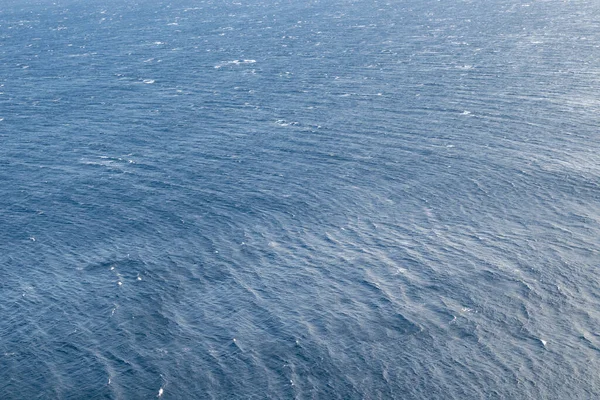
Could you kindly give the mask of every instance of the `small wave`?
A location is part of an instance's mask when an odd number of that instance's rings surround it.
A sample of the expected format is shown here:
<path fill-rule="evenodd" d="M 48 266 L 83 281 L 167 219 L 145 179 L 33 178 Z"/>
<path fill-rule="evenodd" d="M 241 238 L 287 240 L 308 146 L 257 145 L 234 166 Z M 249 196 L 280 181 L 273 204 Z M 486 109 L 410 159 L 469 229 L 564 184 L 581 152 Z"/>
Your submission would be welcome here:
<path fill-rule="evenodd" d="M 279 119 L 275 121 L 275 125 L 276 124 L 280 126 L 298 126 L 300 123 L 296 121 L 288 121 L 283 119 Z"/>
<path fill-rule="evenodd" d="M 218 69 L 219 69 L 225 66 L 232 65 L 237 65 L 252 64 L 256 63 L 256 60 L 250 59 L 242 59 L 244 60 L 239 60 L 225 61 L 218 64 L 213 68 Z"/>

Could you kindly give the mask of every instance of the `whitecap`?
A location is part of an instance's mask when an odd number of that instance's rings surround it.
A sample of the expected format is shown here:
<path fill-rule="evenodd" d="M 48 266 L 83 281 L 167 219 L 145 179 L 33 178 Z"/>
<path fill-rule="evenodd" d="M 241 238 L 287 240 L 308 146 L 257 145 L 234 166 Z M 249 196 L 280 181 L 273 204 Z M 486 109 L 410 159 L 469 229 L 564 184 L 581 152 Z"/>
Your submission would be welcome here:
<path fill-rule="evenodd" d="M 252 64 L 256 63 L 256 60 L 252 59 L 244 59 L 242 60 L 238 60 L 224 61 L 216 65 L 214 68 L 218 69 L 224 67 L 222 66 L 233 65 Z"/>
<path fill-rule="evenodd" d="M 299 122 L 293 121 L 289 121 L 282 119 L 278 119 L 280 120 L 276 120 L 275 122 L 277 125 L 285 127 L 286 126 L 295 126 L 299 125 Z"/>

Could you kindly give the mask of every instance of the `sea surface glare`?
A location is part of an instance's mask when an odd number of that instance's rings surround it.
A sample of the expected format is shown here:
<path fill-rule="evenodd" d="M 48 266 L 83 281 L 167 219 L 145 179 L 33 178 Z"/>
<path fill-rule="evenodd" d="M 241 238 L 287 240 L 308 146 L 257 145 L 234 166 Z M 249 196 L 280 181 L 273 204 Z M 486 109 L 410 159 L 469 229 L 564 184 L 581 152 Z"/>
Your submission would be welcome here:
<path fill-rule="evenodd" d="M 600 399 L 600 2 L 579 0 L 381 0 L 171 0 L 2 0 L 0 10 L 0 399 L 545 399 Z"/>

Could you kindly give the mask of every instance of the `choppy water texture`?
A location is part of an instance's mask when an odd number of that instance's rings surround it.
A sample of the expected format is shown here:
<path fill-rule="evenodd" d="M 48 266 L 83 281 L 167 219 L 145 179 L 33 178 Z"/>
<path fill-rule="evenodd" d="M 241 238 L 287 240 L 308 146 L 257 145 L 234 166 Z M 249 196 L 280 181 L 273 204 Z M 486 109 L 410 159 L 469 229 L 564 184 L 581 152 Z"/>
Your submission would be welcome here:
<path fill-rule="evenodd" d="M 202 399 L 543 399 L 588 399 L 600 396 L 600 294 L 598 269 L 600 260 L 600 2 L 585 1 L 362 1 L 145 1 L 133 2 L 9 0 L 0 9 L 0 384 L 2 399 Z"/>

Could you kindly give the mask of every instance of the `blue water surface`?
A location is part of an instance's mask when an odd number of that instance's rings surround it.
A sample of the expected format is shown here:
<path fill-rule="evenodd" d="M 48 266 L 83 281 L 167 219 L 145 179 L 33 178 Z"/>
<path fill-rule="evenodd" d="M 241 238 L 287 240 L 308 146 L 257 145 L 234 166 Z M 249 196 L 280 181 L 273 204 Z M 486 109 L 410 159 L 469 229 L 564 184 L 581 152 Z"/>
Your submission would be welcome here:
<path fill-rule="evenodd" d="M 363 0 L 190 0 L 121 2 L 114 0 L 4 0 L 0 8 L 0 385 L 2 399 L 336 399 L 588 399 L 600 397 L 600 3 L 581 0 L 444 0 L 367 1 Z"/>

